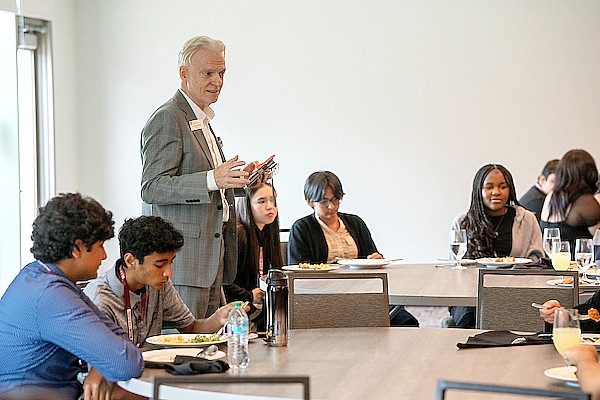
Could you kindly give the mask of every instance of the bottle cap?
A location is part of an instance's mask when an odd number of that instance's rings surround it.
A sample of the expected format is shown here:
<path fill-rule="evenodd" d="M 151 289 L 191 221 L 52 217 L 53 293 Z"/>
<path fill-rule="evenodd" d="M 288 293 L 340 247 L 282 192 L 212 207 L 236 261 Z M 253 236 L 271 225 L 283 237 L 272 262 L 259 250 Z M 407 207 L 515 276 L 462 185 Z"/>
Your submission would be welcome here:
<path fill-rule="evenodd" d="M 273 269 L 269 270 L 266 282 L 268 285 L 287 286 L 288 284 L 288 277 L 283 270 Z"/>

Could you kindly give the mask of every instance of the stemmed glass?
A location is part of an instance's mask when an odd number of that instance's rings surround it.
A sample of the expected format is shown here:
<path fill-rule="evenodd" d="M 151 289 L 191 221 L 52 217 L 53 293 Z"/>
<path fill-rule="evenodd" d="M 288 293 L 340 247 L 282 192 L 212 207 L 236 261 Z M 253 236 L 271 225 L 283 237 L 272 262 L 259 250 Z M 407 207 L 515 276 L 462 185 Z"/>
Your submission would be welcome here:
<path fill-rule="evenodd" d="M 582 280 L 588 280 L 586 273 L 589 268 L 590 267 L 593 253 L 593 246 L 592 239 L 576 239 L 575 248 L 575 260 L 577 263 L 579 269 L 582 273 Z"/>
<path fill-rule="evenodd" d="M 566 241 L 554 241 L 551 256 L 552 265 L 555 270 L 562 271 L 569 270 L 570 266 L 571 257 L 570 242 Z"/>
<path fill-rule="evenodd" d="M 544 249 L 548 258 L 551 258 L 552 250 L 555 245 L 554 243 L 561 241 L 560 234 L 560 228 L 544 228 L 543 237 L 543 243 Z"/>
<path fill-rule="evenodd" d="M 579 319 L 578 310 L 574 309 L 568 310 L 562 307 L 555 310 L 554 316 L 553 336 L 553 342 L 556 349 L 564 359 L 566 364 L 569 365 L 565 355 L 566 350 L 579 344 L 581 333 Z"/>
<path fill-rule="evenodd" d="M 452 252 L 456 261 L 456 265 L 451 269 L 465 269 L 467 268 L 460 264 L 460 261 L 465 254 L 467 250 L 467 239 L 466 230 L 462 229 L 454 229 L 449 232 L 449 245 Z"/>

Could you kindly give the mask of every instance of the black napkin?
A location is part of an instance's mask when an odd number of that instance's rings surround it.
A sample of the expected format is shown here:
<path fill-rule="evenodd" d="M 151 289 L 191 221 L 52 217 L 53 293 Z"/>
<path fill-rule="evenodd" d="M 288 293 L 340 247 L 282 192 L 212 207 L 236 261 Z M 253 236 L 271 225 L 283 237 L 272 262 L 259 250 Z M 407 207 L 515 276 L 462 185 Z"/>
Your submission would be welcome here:
<path fill-rule="evenodd" d="M 542 257 L 535 261 L 525 264 L 520 264 L 513 266 L 513 269 L 553 269 L 550 259 Z"/>
<path fill-rule="evenodd" d="M 468 348 L 502 347 L 527 345 L 542 344 L 552 344 L 552 337 L 539 337 L 538 334 L 517 334 L 510 331 L 489 331 L 469 337 L 466 343 L 458 343 L 457 346 L 459 349 Z M 526 340 L 515 344 L 511 343 L 518 338 L 523 338 Z"/>
<path fill-rule="evenodd" d="M 177 355 L 174 360 L 174 362 L 165 364 L 165 370 L 170 373 L 176 375 L 189 375 L 209 373 L 218 373 L 227 371 L 229 369 L 229 365 L 225 362 L 221 360 L 208 360 L 190 356 Z"/>

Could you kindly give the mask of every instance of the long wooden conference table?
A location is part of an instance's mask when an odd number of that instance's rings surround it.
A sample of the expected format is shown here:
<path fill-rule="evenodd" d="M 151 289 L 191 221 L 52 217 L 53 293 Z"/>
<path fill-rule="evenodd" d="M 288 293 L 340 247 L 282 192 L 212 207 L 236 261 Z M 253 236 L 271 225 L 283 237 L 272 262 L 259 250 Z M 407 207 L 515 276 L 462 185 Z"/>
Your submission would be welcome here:
<path fill-rule="evenodd" d="M 419 306 L 477 306 L 478 270 L 483 267 L 479 265 L 468 265 L 466 269 L 453 269 L 448 265 L 439 262 L 437 263 L 401 263 L 391 264 L 375 270 L 353 269 L 344 266 L 337 270 L 327 273 L 380 272 L 386 272 L 388 279 L 389 304 L 394 305 Z M 596 289 L 590 289 L 580 290 L 580 303 L 591 297 Z M 545 281 L 541 281 L 537 283 L 545 286 Z"/>
<path fill-rule="evenodd" d="M 252 340 L 249 346 L 251 361 L 249 368 L 241 374 L 232 370 L 219 375 L 257 377 L 284 376 L 309 376 L 311 399 L 434 399 L 436 381 L 440 379 L 556 390 L 580 390 L 567 387 L 564 382 L 545 377 L 544 370 L 564 365 L 561 357 L 551 344 L 475 349 L 457 349 L 456 344 L 481 331 L 473 330 L 430 328 L 393 328 L 354 328 L 293 330 L 289 332 L 289 344 L 285 347 L 269 347 L 260 339 Z M 240 385 L 194 386 L 173 384 L 161 389 L 161 399 L 216 399 L 299 398 L 301 391 L 296 387 L 281 386 L 276 388 L 266 385 Z M 164 370 L 147 368 L 141 378 L 118 383 L 125 389 L 146 396 L 152 396 L 152 377 L 170 375 Z M 462 392 L 448 399 L 480 399 L 482 394 L 469 396 Z"/>

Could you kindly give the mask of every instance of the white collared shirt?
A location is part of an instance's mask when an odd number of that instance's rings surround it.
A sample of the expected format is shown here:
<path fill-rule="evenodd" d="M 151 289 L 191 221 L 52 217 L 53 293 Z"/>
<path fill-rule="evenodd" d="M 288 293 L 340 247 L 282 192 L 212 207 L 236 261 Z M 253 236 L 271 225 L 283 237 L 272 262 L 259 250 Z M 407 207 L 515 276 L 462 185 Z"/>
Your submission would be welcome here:
<path fill-rule="evenodd" d="M 204 111 L 183 91 L 180 88 L 179 90 L 189 104 L 201 125 L 201 129 L 209 149 L 214 166 L 216 167 L 222 164 L 223 162 L 215 136 L 211 131 L 209 125 L 210 121 L 214 118 L 215 113 L 208 105 Z M 225 196 L 225 192 L 223 189 L 219 190 L 215 180 L 214 175 L 214 170 L 207 171 L 207 185 L 208 189 L 213 191 L 220 190 L 223 207 L 223 223 L 229 222 L 229 207 Z"/>
<path fill-rule="evenodd" d="M 327 243 L 328 249 L 327 263 L 331 263 L 335 261 L 336 257 L 343 258 L 353 259 L 358 257 L 358 249 L 355 241 L 347 229 L 343 221 L 338 217 L 340 226 L 337 232 L 328 227 L 315 213 L 316 218 L 323 231 Z"/>

